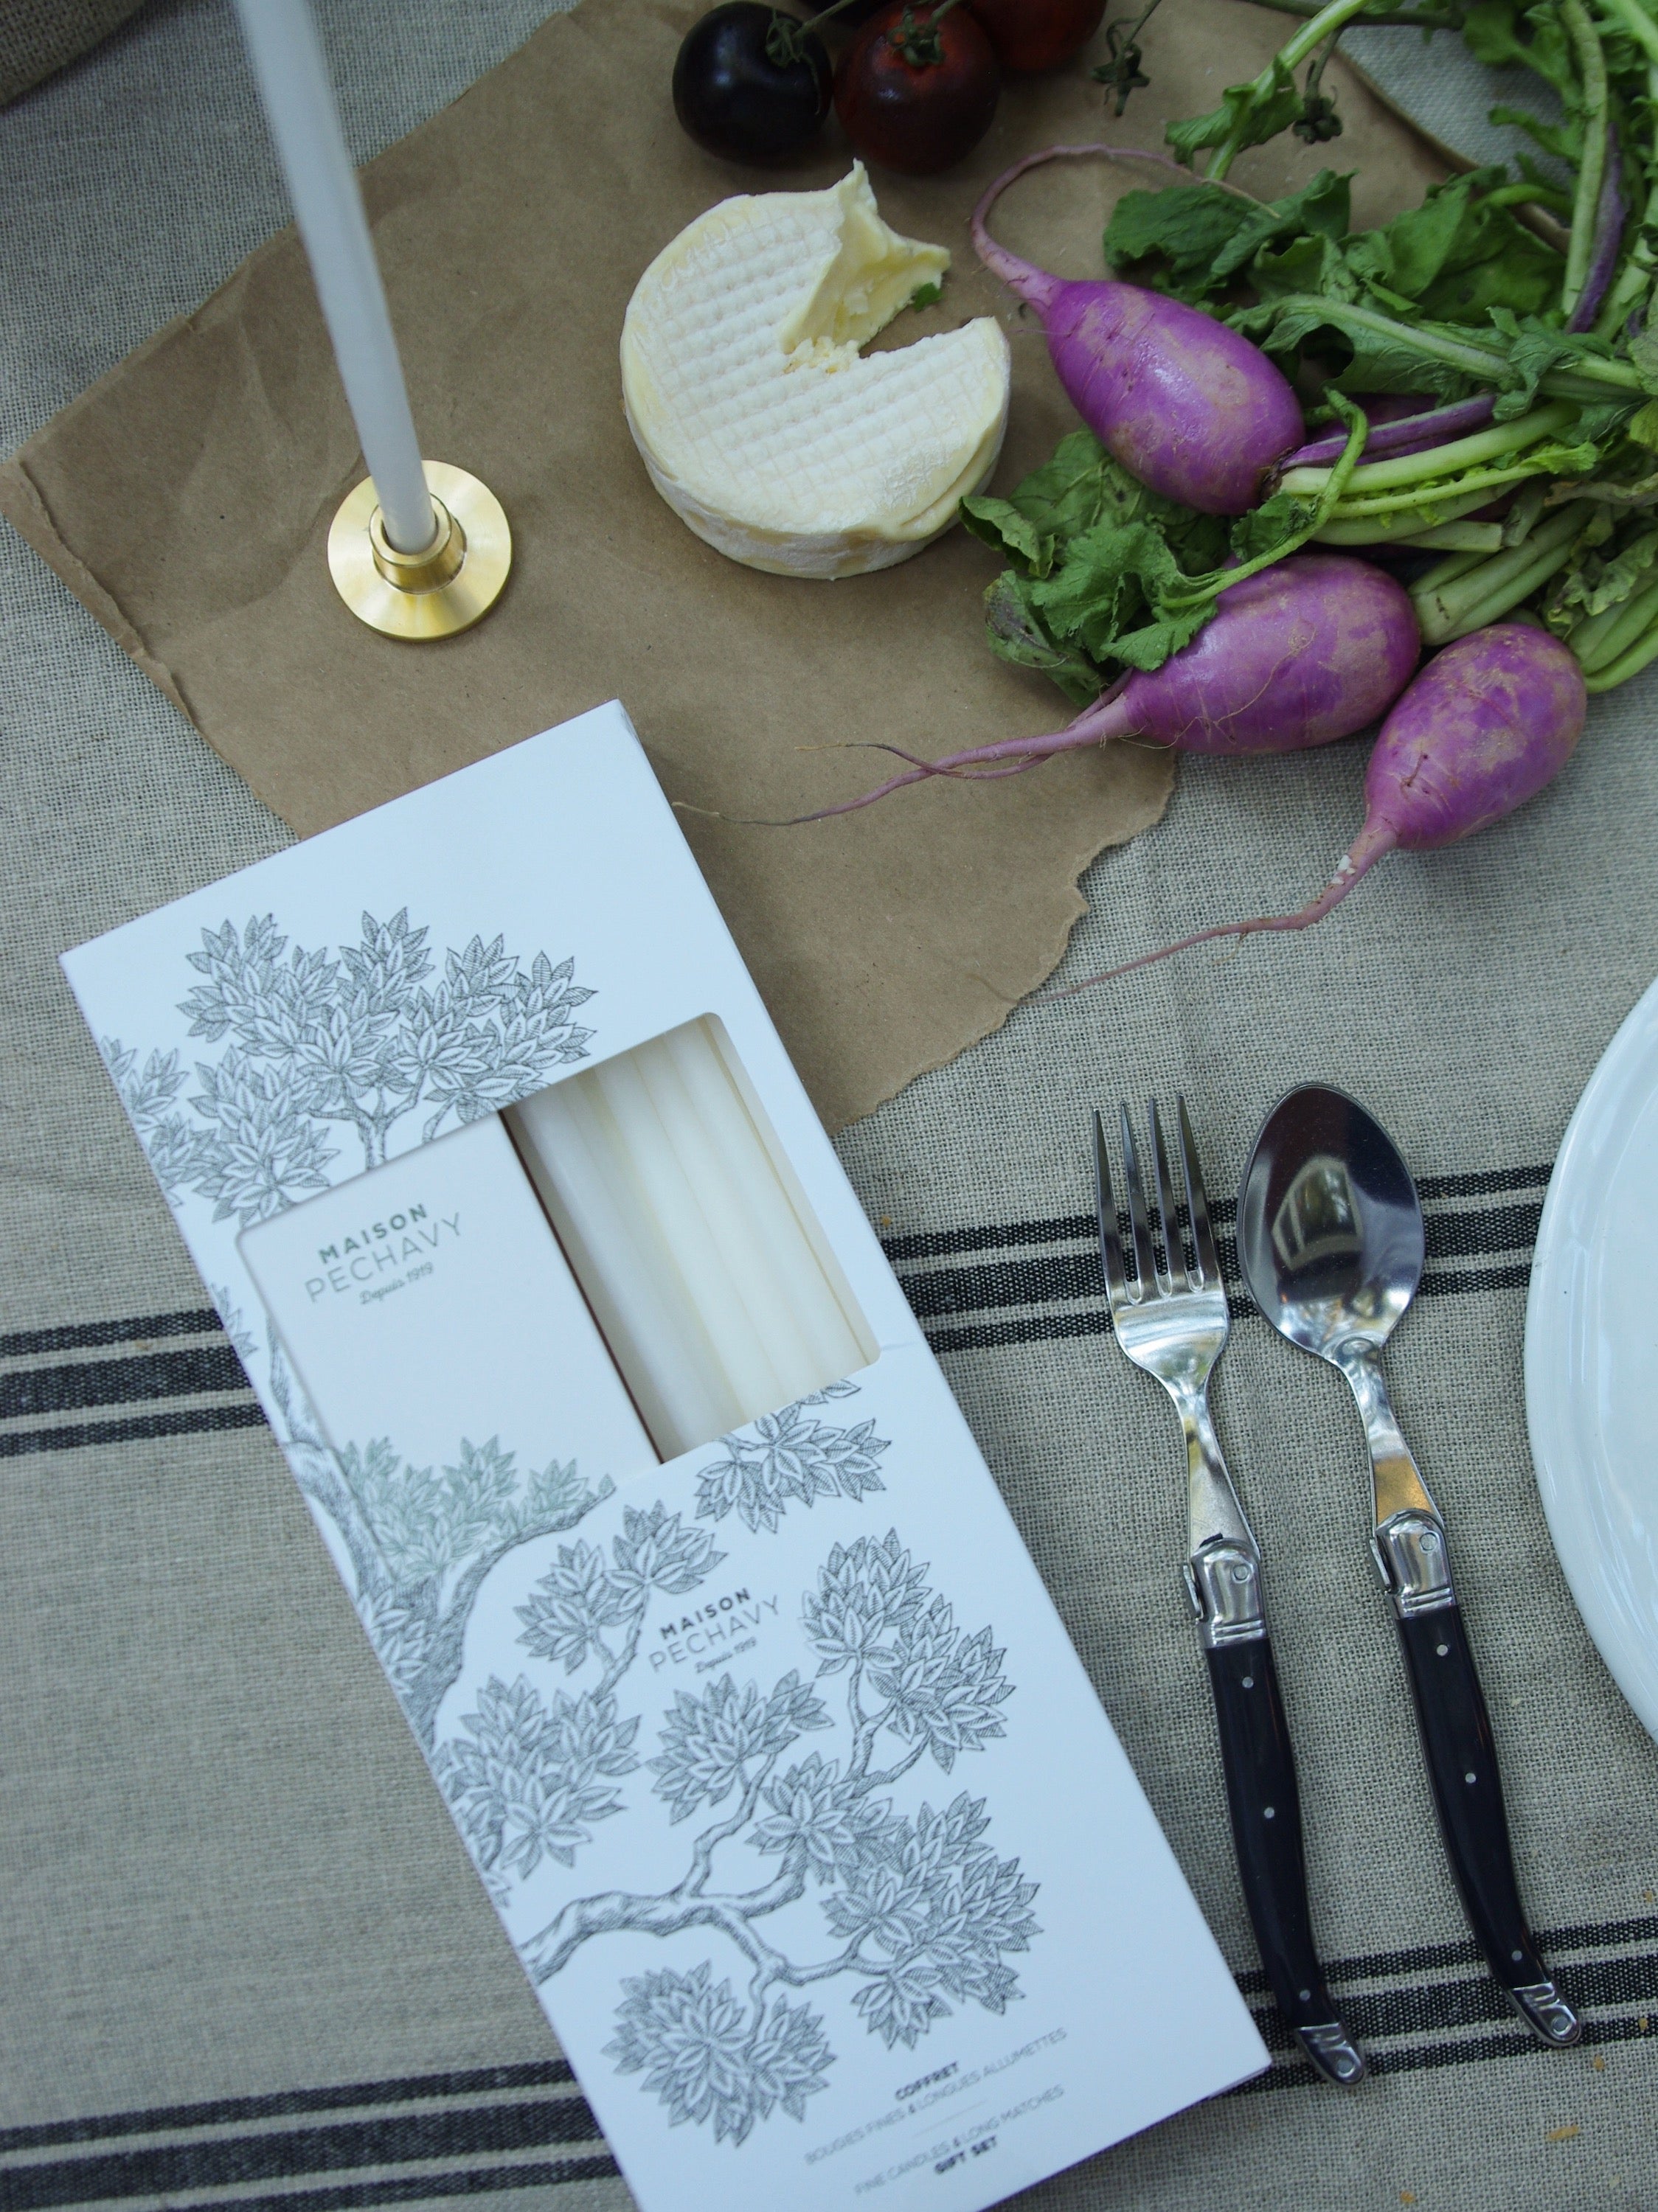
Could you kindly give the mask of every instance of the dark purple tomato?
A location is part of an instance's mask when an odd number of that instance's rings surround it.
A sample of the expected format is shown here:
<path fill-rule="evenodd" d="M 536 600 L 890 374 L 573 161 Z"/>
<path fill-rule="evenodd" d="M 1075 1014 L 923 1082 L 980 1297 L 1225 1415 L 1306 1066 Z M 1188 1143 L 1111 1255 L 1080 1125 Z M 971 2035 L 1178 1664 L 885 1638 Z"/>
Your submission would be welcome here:
<path fill-rule="evenodd" d="M 935 10 L 926 0 L 897 0 L 869 21 L 841 57 L 835 79 L 835 111 L 857 152 L 882 167 L 907 174 L 932 174 L 961 160 L 984 137 L 996 114 L 1001 75 L 990 40 L 964 5 Z"/>
<path fill-rule="evenodd" d="M 783 161 L 804 150 L 820 130 L 832 104 L 832 73 L 826 51 L 815 34 L 804 31 L 800 19 L 757 0 L 729 0 L 698 21 L 681 43 L 672 78 L 675 113 L 686 131 L 705 149 L 723 158 L 755 164 Z"/>
<path fill-rule="evenodd" d="M 1058 67 L 1078 54 L 1098 29 L 1105 14 L 1106 0 L 966 0 L 966 3 L 985 30 L 1003 66 L 1012 72 L 1035 72 Z"/>

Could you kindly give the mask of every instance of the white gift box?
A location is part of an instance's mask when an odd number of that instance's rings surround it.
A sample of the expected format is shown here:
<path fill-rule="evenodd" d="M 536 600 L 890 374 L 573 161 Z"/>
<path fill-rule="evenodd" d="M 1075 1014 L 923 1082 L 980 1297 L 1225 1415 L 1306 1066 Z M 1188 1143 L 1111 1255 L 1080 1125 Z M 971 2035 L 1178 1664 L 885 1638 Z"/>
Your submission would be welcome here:
<path fill-rule="evenodd" d="M 1265 2052 L 930 1350 L 806 1097 L 620 708 L 613 703 L 309 841 L 66 955 L 64 968 L 189 1246 L 499 1913 L 645 2212 L 826 2211 L 860 2202 L 973 2212 L 1262 2068 Z"/>

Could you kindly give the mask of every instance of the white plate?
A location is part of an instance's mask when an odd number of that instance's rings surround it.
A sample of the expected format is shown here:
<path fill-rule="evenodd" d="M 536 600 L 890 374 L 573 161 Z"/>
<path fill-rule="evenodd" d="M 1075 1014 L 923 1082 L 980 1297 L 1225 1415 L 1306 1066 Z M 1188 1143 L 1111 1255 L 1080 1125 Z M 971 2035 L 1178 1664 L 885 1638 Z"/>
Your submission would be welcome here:
<path fill-rule="evenodd" d="M 1562 1565 L 1588 1629 L 1613 1675 L 1649 1731 L 1658 1736 L 1658 983 L 1653 985 L 1622 1025 L 1589 1082 L 1570 1122 L 1544 1206 L 1530 1287 L 1525 1354 L 1527 1416 L 1542 1501 Z"/>

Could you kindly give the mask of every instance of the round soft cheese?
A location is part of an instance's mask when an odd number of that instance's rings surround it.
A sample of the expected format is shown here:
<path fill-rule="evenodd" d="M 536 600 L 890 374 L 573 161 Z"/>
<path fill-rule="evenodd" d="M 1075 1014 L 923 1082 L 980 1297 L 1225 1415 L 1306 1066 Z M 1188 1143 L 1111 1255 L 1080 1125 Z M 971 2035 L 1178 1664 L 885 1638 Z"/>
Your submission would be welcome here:
<path fill-rule="evenodd" d="M 945 250 L 901 237 L 881 220 L 862 165 L 825 191 L 741 196 L 719 204 L 676 237 L 644 272 L 628 307 L 620 349 L 626 419 L 657 490 L 698 535 L 735 560 L 775 573 L 828 579 L 881 568 L 907 558 L 952 526 L 960 500 L 987 481 L 1000 452 L 1008 412 L 1010 356 L 1002 328 L 991 318 L 866 357 L 860 349 L 926 285 L 937 283 L 950 261 Z"/>

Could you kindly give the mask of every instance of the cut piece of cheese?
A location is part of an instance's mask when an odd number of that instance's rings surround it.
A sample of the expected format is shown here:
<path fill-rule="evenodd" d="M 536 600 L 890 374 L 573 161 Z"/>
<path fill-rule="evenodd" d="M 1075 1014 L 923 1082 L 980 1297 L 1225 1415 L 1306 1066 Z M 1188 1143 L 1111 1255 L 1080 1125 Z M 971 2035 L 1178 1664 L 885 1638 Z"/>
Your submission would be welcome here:
<path fill-rule="evenodd" d="M 627 308 L 621 343 L 623 392 L 629 425 L 656 489 L 695 532 L 732 559 L 774 573 L 829 579 L 887 567 L 918 551 L 954 521 L 960 500 L 986 481 L 998 457 L 1007 420 L 1010 355 L 1002 328 L 990 317 L 867 358 L 859 349 L 950 264 L 947 251 L 899 236 L 882 221 L 861 163 L 826 191 L 736 197 L 716 206 L 677 236 L 646 270 Z"/>

